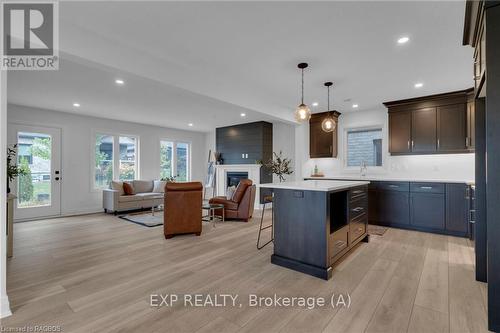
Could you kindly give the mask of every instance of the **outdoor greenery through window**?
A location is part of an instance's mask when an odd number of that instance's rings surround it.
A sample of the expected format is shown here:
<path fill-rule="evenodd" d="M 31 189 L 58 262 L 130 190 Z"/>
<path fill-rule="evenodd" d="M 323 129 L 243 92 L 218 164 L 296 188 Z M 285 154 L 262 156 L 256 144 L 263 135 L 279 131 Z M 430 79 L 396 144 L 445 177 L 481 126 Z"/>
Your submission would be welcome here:
<path fill-rule="evenodd" d="M 119 180 L 135 180 L 136 158 L 136 138 L 132 137 L 119 137 L 120 157 L 120 164 L 119 168 L 120 172 L 119 176 Z"/>
<path fill-rule="evenodd" d="M 161 141 L 160 145 L 161 149 L 160 156 L 160 169 L 161 167 L 160 175 L 161 179 L 164 179 L 169 178 L 173 176 L 172 159 L 173 161 L 173 142 L 163 141 Z"/>
<path fill-rule="evenodd" d="M 35 133 L 30 133 L 18 132 L 18 164 L 21 170 L 23 170 L 23 174 L 18 177 L 18 207 L 23 208 L 45 206 L 51 205 L 51 163 L 52 139 L 50 135 Z"/>
<path fill-rule="evenodd" d="M 189 153 L 190 145 L 187 143 L 167 141 L 162 140 L 160 143 L 160 175 L 162 179 L 174 177 L 176 181 L 188 181 L 190 176 L 189 173 Z"/>
<path fill-rule="evenodd" d="M 381 127 L 376 129 L 351 129 L 347 131 L 347 167 L 354 167 L 361 166 L 364 161 L 366 166 L 382 166 L 382 131 Z"/>
<path fill-rule="evenodd" d="M 96 135 L 95 148 L 95 188 L 107 188 L 113 179 L 113 154 L 114 140 L 113 136 L 105 135 L 101 135 Z"/>
<path fill-rule="evenodd" d="M 95 188 L 108 188 L 113 179 L 126 180 L 134 180 L 137 176 L 137 162 L 138 158 L 137 151 L 137 138 L 129 136 L 120 136 L 101 134 L 95 135 L 95 158 L 94 181 Z"/>

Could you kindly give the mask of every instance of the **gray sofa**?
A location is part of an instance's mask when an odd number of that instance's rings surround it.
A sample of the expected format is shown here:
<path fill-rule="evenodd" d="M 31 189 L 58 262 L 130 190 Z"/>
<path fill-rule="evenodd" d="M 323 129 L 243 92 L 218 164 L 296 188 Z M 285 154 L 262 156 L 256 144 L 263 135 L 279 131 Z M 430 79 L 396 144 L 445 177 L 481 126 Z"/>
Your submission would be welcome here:
<path fill-rule="evenodd" d="M 166 182 L 162 181 L 132 180 L 134 181 L 125 181 L 133 187 L 135 195 L 126 195 L 123 189 L 123 182 L 119 181 L 113 181 L 110 185 L 110 189 L 103 189 L 103 207 L 105 212 L 111 212 L 116 214 L 122 211 L 138 209 L 155 207 L 163 204 L 164 198 L 163 200 Z"/>

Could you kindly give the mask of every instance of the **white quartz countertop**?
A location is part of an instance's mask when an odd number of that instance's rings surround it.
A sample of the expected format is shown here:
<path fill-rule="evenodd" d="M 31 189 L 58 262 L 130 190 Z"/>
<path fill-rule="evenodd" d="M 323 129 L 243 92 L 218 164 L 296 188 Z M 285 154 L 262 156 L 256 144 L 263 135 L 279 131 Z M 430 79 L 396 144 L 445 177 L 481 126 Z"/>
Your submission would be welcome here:
<path fill-rule="evenodd" d="M 277 183 L 263 184 L 257 185 L 261 188 L 288 189 L 294 190 L 315 191 L 323 191 L 325 192 L 341 190 L 350 188 L 369 184 L 369 181 L 355 181 L 333 180 L 328 180 L 323 179 L 319 180 L 295 181 Z"/>
<path fill-rule="evenodd" d="M 328 181 L 341 179 L 341 180 L 368 181 L 389 181 L 412 182 L 426 182 L 449 183 L 465 183 L 472 186 L 475 182 L 474 180 L 466 179 L 435 179 L 431 178 L 409 177 L 396 177 L 388 175 L 369 175 L 365 176 L 353 175 L 340 175 L 342 176 L 322 177 L 305 177 L 305 179 L 310 180 L 321 180 Z"/>

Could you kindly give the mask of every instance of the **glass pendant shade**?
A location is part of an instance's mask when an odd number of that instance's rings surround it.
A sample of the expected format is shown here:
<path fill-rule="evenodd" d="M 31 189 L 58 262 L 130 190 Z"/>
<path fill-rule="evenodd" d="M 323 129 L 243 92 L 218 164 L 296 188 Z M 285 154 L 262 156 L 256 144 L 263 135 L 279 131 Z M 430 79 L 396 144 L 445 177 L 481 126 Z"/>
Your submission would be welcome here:
<path fill-rule="evenodd" d="M 295 112 L 295 119 L 297 122 L 301 122 L 308 121 L 311 117 L 311 111 L 308 106 L 302 103 L 297 108 Z"/>
<path fill-rule="evenodd" d="M 332 132 L 335 130 L 336 126 L 336 122 L 332 117 L 328 115 L 322 122 L 322 124 L 321 126 L 323 131 L 326 132 Z"/>

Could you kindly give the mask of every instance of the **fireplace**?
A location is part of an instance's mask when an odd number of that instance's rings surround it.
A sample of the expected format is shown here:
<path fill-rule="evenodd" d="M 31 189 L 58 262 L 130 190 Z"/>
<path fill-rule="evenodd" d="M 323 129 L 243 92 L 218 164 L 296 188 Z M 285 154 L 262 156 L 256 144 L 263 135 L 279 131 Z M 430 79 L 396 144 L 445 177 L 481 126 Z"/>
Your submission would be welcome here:
<path fill-rule="evenodd" d="M 231 186 L 237 187 L 241 179 L 248 179 L 248 172 L 228 172 L 226 173 L 227 179 L 227 187 L 233 187 Z"/>
<path fill-rule="evenodd" d="M 258 164 L 223 164 L 215 166 L 216 182 L 215 181 L 216 187 L 215 195 L 220 196 L 227 196 L 228 192 L 228 188 L 232 185 L 236 187 L 241 179 L 250 179 L 256 187 L 256 193 L 255 208 L 259 209 L 261 201 L 257 198 L 260 198 L 260 190 L 259 186 L 261 183 L 261 170 L 262 165 Z"/>

